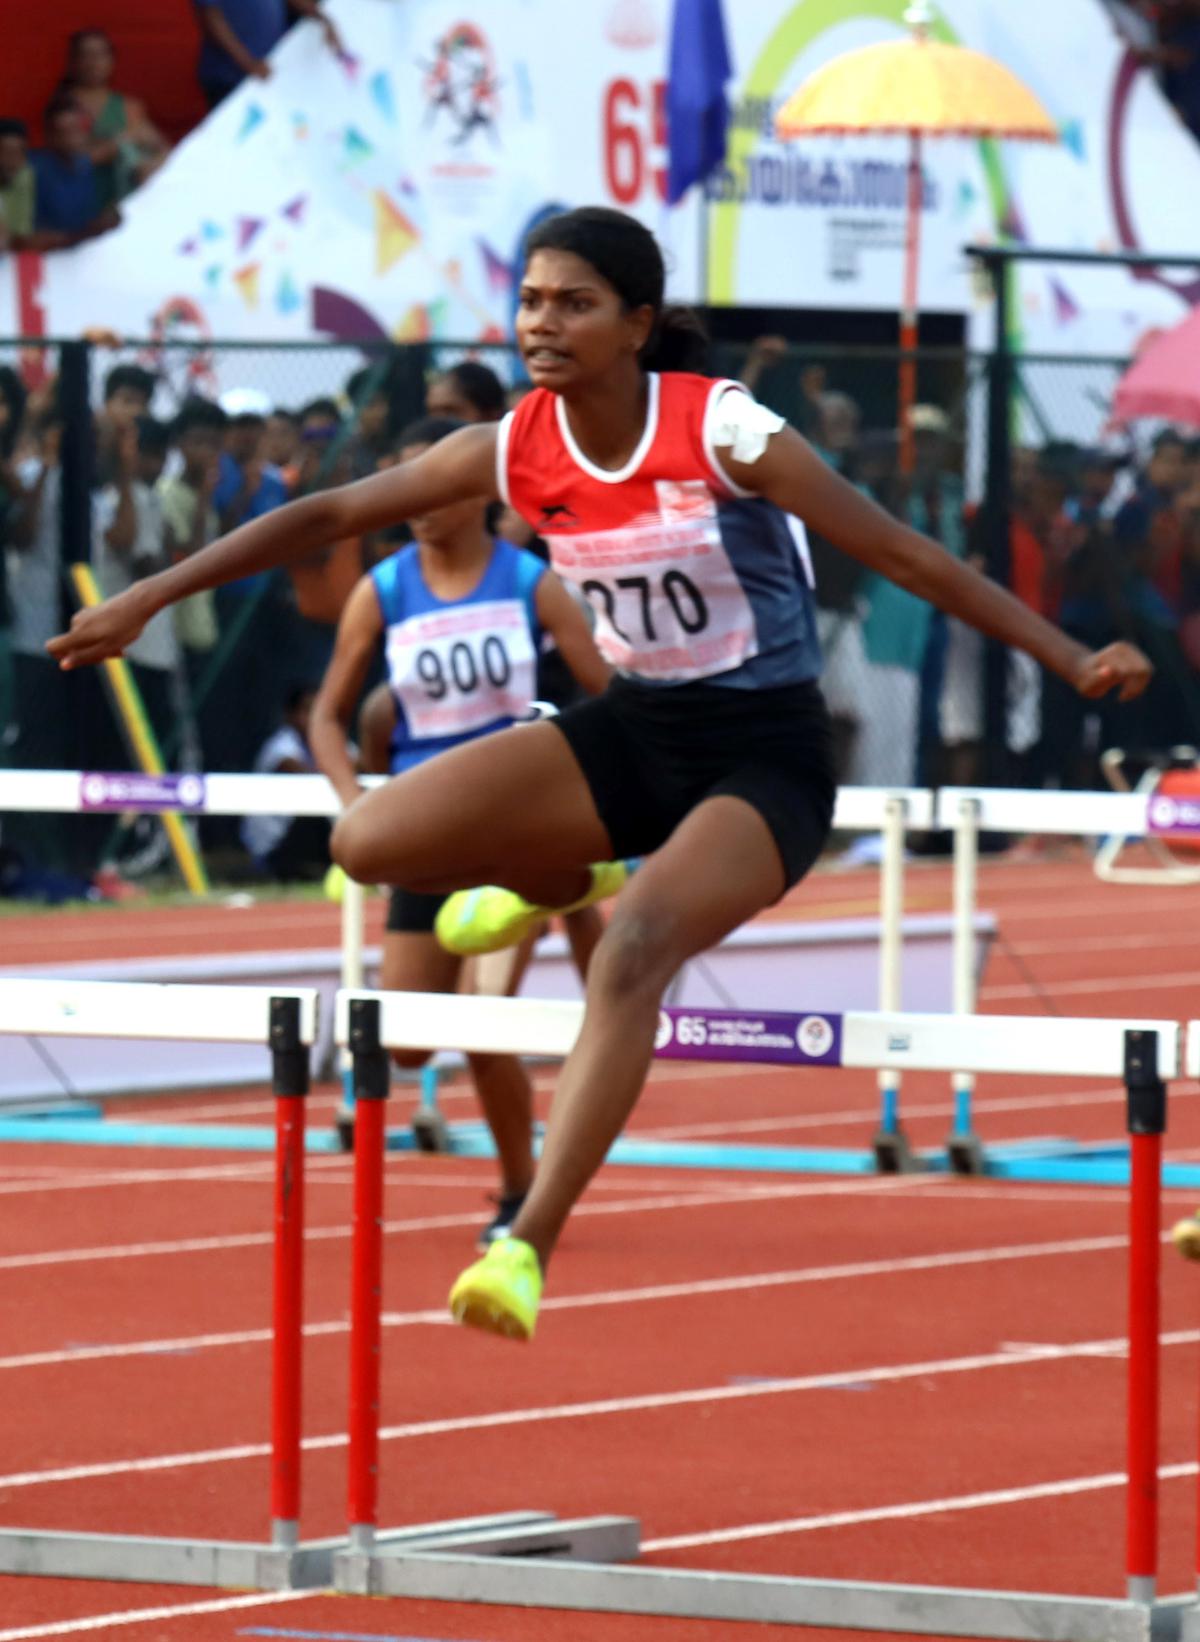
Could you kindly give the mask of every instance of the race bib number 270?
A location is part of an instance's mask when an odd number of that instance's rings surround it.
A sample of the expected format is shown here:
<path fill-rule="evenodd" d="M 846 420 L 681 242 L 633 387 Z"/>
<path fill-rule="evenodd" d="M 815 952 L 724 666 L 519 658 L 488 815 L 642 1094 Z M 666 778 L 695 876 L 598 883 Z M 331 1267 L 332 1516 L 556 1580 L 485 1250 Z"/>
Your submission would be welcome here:
<path fill-rule="evenodd" d="M 644 676 L 670 680 L 696 679 L 733 668 L 756 651 L 754 614 L 723 545 L 712 495 L 703 483 L 658 483 L 658 514 L 613 530 L 549 537 L 554 569 L 578 587 L 596 615 L 595 643 L 612 666 Z"/>

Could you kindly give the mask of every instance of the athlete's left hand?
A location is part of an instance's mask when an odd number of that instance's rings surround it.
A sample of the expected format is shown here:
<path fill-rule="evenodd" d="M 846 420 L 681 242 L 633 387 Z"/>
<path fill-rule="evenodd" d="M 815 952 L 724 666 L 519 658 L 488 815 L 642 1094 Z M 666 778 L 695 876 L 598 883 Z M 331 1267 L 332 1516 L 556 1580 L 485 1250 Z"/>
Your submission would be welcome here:
<path fill-rule="evenodd" d="M 1084 656 L 1075 669 L 1071 682 L 1079 694 L 1090 699 L 1100 698 L 1115 689 L 1121 702 L 1126 702 L 1140 696 L 1148 686 L 1153 670 L 1148 658 L 1133 644 L 1118 642 Z"/>

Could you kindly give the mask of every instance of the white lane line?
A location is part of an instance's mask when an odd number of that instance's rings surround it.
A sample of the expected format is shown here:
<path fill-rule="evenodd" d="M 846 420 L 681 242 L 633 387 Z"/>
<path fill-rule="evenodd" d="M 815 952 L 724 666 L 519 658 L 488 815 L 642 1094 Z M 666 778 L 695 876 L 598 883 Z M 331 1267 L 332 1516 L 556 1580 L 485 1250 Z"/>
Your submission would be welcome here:
<path fill-rule="evenodd" d="M 1146 991 L 1189 988 L 1194 990 L 1197 985 L 1197 968 L 1159 974 L 1123 975 L 1072 980 L 1037 980 L 1037 986 L 1056 999 L 1068 996 L 1127 991 Z M 982 1002 L 998 1002 L 1004 1000 L 1028 999 L 1036 989 L 1028 982 L 1012 985 L 983 986 L 978 996 Z"/>
<path fill-rule="evenodd" d="M 877 1104 L 852 1110 L 841 1109 L 802 1114 L 792 1117 L 783 1114 L 773 1117 L 633 1129 L 629 1132 L 638 1139 L 679 1139 L 732 1134 L 814 1128 L 837 1128 L 877 1120 L 879 1108 Z M 974 1099 L 973 1112 L 979 1117 L 995 1113 L 1062 1109 L 1070 1106 L 1088 1107 L 1124 1098 L 1124 1089 L 1116 1084 L 1082 1091 Z M 901 1108 L 903 1118 L 946 1116 L 954 1111 L 952 1100 L 946 1099 L 931 1102 L 917 1103 L 902 1099 Z M 1200 1089 L 1173 1087 L 1172 1098 L 1200 1097 Z M 993 1143 L 1004 1146 L 1001 1138 Z"/>
<path fill-rule="evenodd" d="M 302 1590 L 233 1596 L 152 1608 L 125 1611 L 18 1627 L 0 1631 L 0 1642 L 33 1642 L 38 1639 L 99 1632 L 121 1626 L 247 1609 L 278 1603 L 308 1600 L 321 1592 Z"/>
<path fill-rule="evenodd" d="M 381 1441 L 408 1440 L 496 1429 L 756 1399 L 870 1384 L 897 1383 L 941 1375 L 954 1375 L 1083 1359 L 1111 1359 L 1122 1355 L 1126 1342 L 1120 1337 L 1063 1344 L 1031 1345 L 962 1357 L 839 1369 L 822 1373 L 746 1384 L 724 1385 L 536 1407 L 386 1426 L 379 1433 Z M 270 1445 L 257 1442 L 204 1450 L 186 1451 L 0 1475 L 0 1489 L 16 1489 L 267 1458 Z M 345 1431 L 305 1438 L 301 1445 L 306 1452 L 341 1449 L 349 1442 Z M 1200 1342 L 1200 1329 L 1163 1334 L 1163 1346 L 1190 1345 Z"/>
<path fill-rule="evenodd" d="M 270 1161 L 224 1165 L 210 1165 L 191 1168 L 173 1168 L 116 1170 L 84 1174 L 65 1171 L 55 1178 L 14 1182 L 0 1182 L 0 1196 L 42 1194 L 111 1187 L 196 1181 L 211 1182 L 258 1183 L 271 1177 L 274 1165 Z"/>
<path fill-rule="evenodd" d="M 175 1169 L 138 1169 L 87 1174 L 65 1171 L 53 1177 L 0 1183 L 0 1196 L 25 1196 L 70 1191 L 183 1182 L 211 1182 L 260 1185 L 273 1179 L 275 1166 L 273 1159 L 255 1163 Z M 476 1174 L 423 1174 L 415 1159 L 391 1153 L 386 1162 L 389 1183 L 408 1189 L 484 1189 L 489 1183 L 489 1177 L 482 1167 Z M 349 1185 L 353 1178 L 352 1159 L 342 1155 L 324 1156 L 309 1156 L 306 1165 L 306 1186 Z M 678 1178 L 665 1173 L 652 1177 L 640 1174 L 638 1179 L 596 1181 L 592 1189 L 611 1192 L 662 1191 L 678 1184 Z"/>
<path fill-rule="evenodd" d="M 953 1269 L 997 1262 L 1060 1257 L 1124 1249 L 1127 1239 L 1122 1235 L 983 1248 L 794 1269 L 547 1297 L 542 1303 L 543 1312 L 581 1310 L 608 1305 L 641 1303 L 728 1293 L 744 1293 L 780 1287 Z M 0 1357 L 0 1371 L 147 1356 L 159 1356 L 270 1342 L 272 1334 L 268 1327 L 250 1330 L 104 1344 Z M 383 1313 L 383 1325 L 395 1328 L 419 1325 L 450 1326 L 452 1321 L 443 1307 Z M 306 1338 L 347 1334 L 348 1321 L 338 1319 L 304 1325 Z"/>
<path fill-rule="evenodd" d="M 1124 1472 L 1109 1472 L 1026 1486 L 788 1519 L 657 1538 L 641 1542 L 642 1552 L 677 1550 L 888 1521 L 910 1519 L 947 1512 L 977 1510 L 1123 1487 L 1127 1479 Z M 1199 1468 L 1194 1461 L 1160 1467 L 1159 1480 L 1173 1480 L 1195 1476 Z"/>
<path fill-rule="evenodd" d="M 885 1176 L 796 1185 L 746 1186 L 734 1195 L 728 1188 L 675 1193 L 658 1197 L 624 1197 L 602 1202 L 585 1202 L 573 1211 L 575 1217 L 681 1209 L 765 1201 L 922 1189 L 935 1176 Z M 275 1239 L 272 1231 L 45 1251 L 0 1257 L 0 1271 L 15 1271 L 113 1260 L 214 1252 L 269 1246 Z M 480 1211 L 383 1222 L 387 1236 L 478 1225 Z M 305 1229 L 305 1242 L 349 1240 L 352 1228 L 342 1224 Z"/>
<path fill-rule="evenodd" d="M 1190 932 L 1182 929 L 1176 933 L 1165 932 L 1119 935 L 1106 934 L 1088 939 L 1066 941 L 1006 940 L 1004 950 L 1021 958 L 1036 956 L 1069 956 L 1075 959 L 1081 951 L 1151 950 L 1157 952 L 1180 950 L 1195 952 L 1195 933 L 1193 928 Z"/>
<path fill-rule="evenodd" d="M 0 1182 L 0 1197 L 51 1194 L 55 1192 L 183 1182 L 223 1182 L 260 1184 L 273 1179 L 275 1167 L 273 1157 L 255 1161 L 190 1167 L 113 1169 L 99 1172 L 82 1172 L 69 1169 L 43 1170 L 30 1178 Z M 478 1173 L 428 1173 L 429 1158 L 415 1154 L 389 1153 L 385 1160 L 388 1182 L 407 1189 L 480 1189 L 486 1186 L 489 1178 L 482 1166 Z M 306 1162 L 306 1184 L 344 1186 L 353 1182 L 352 1159 L 343 1154 L 327 1155 L 310 1155 Z M 639 1170 L 636 1179 L 594 1181 L 592 1190 L 614 1192 L 660 1192 L 679 1186 L 679 1176 L 666 1171 L 656 1175 Z M 697 1190 L 716 1184 L 697 1171 Z"/>

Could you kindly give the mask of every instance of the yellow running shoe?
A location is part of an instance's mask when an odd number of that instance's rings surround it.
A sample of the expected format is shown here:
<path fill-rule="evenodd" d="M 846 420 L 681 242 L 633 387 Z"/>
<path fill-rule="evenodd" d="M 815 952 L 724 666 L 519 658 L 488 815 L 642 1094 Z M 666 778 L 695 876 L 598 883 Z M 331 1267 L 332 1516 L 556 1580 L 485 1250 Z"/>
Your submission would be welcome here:
<path fill-rule="evenodd" d="M 1193 1261 L 1200 1261 L 1200 1217 L 1195 1214 L 1177 1222 L 1172 1229 L 1172 1239 L 1177 1250 L 1186 1258 Z"/>
<path fill-rule="evenodd" d="M 581 898 L 565 907 L 549 907 L 532 904 L 514 892 L 493 885 L 452 893 L 438 910 L 434 930 L 443 949 L 462 956 L 492 953 L 517 944 L 548 918 L 570 912 L 617 894 L 630 875 L 630 866 L 625 860 L 591 865 L 591 887 Z"/>
<path fill-rule="evenodd" d="M 450 1311 L 457 1322 L 510 1339 L 528 1342 L 534 1333 L 543 1280 L 537 1255 L 530 1244 L 507 1235 L 493 1242 L 483 1257 L 465 1270 L 452 1287 L 449 1298 Z"/>

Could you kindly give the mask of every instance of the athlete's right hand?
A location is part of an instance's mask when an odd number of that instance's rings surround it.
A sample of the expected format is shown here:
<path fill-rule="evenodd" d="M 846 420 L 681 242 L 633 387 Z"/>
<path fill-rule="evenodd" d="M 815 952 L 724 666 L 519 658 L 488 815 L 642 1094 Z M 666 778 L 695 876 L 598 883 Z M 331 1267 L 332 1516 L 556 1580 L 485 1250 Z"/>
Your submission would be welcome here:
<path fill-rule="evenodd" d="M 1132 701 L 1145 691 L 1153 674 L 1152 663 L 1135 645 L 1121 641 L 1084 655 L 1075 666 L 1071 681 L 1078 694 L 1089 699 L 1099 699 L 1115 689 L 1120 702 Z"/>
<path fill-rule="evenodd" d="M 99 663 L 109 658 L 119 656 L 138 637 L 151 613 L 140 587 L 136 585 L 101 604 L 78 612 L 73 617 L 69 631 L 48 641 L 46 648 L 64 671 Z"/>

